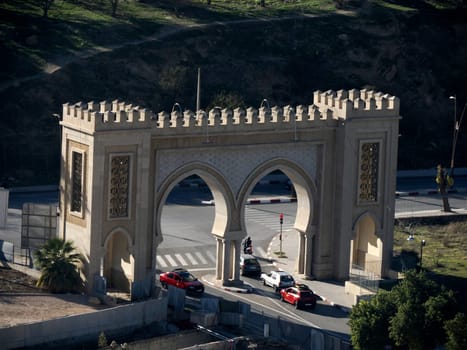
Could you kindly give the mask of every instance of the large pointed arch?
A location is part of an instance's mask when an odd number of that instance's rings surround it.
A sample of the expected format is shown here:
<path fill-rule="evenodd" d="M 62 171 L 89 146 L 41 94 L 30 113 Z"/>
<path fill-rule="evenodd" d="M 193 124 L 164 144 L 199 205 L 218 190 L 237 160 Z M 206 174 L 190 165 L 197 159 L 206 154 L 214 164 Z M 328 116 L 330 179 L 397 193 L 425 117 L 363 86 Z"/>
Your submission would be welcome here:
<path fill-rule="evenodd" d="M 306 172 L 302 168 L 292 161 L 280 158 L 277 158 L 266 161 L 252 171 L 243 184 L 238 195 L 237 206 L 242 208 L 241 213 L 241 219 L 242 229 L 245 229 L 243 209 L 249 195 L 258 181 L 268 174 L 276 170 L 282 171 L 290 180 L 294 186 L 297 198 L 297 213 L 294 227 L 301 232 L 309 232 L 311 225 L 316 225 L 318 217 L 317 211 L 319 207 L 317 202 L 318 198 L 316 185 Z"/>
<path fill-rule="evenodd" d="M 316 185 L 305 170 L 292 161 L 281 158 L 274 158 L 263 163 L 251 172 L 251 173 L 244 182 L 238 196 L 237 205 L 240 209 L 242 227 L 245 227 L 244 208 L 248 196 L 251 192 L 258 181 L 266 175 L 276 170 L 280 170 L 287 176 L 294 186 L 297 202 L 297 209 L 294 226 L 295 230 L 297 231 L 298 247 L 297 272 L 307 278 L 312 278 L 313 243 L 315 234 L 319 233 L 318 224 L 319 197 Z"/>
<path fill-rule="evenodd" d="M 207 184 L 213 196 L 215 204 L 215 217 L 211 233 L 222 238 L 228 230 L 230 226 L 235 225 L 235 215 L 230 215 L 237 211 L 231 189 L 227 182 L 224 178 L 221 173 L 214 168 L 207 164 L 196 162 L 185 165 L 174 172 L 167 178 L 164 181 L 157 192 L 155 209 L 154 222 L 156 241 L 162 242 L 161 218 L 163 206 L 167 198 L 174 186 L 184 179 L 192 175 L 197 175 Z"/>

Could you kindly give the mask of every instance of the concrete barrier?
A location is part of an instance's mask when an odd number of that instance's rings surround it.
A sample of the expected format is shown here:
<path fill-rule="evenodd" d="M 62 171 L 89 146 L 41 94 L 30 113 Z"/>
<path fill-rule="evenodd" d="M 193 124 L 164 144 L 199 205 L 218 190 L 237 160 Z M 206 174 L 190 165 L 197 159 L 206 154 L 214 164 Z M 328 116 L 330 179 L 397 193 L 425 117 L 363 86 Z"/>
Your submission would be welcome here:
<path fill-rule="evenodd" d="M 88 340 L 93 339 L 97 340 L 101 331 L 110 334 L 117 332 L 125 333 L 144 326 L 157 322 L 167 323 L 167 298 L 160 298 L 119 306 L 112 308 L 84 314 L 69 316 L 35 323 L 18 325 L 4 328 L 0 328 L 0 338 L 2 341 L 2 349 L 9 349 L 36 346 L 40 344 L 44 344 L 62 342 L 66 344 L 71 344 Z"/>
<path fill-rule="evenodd" d="M 216 339 L 211 335 L 194 330 L 187 330 L 168 335 L 127 343 L 125 349 L 137 350 L 160 349 L 169 350 L 188 349 L 196 349 L 200 350 L 203 349 L 218 350 L 229 349 L 222 344 L 215 346 L 211 346 L 205 347 L 205 344 L 212 344 Z M 122 350 L 123 348 L 120 344 L 112 348 L 109 346 L 104 349 Z M 193 344 L 204 344 L 202 345 L 197 345 L 193 348 Z"/>

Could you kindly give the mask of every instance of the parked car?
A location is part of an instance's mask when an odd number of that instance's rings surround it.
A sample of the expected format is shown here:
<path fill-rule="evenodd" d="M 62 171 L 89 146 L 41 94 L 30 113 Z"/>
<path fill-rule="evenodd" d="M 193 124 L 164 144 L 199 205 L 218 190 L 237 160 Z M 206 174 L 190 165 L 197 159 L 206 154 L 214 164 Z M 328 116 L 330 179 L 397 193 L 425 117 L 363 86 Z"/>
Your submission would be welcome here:
<path fill-rule="evenodd" d="M 160 282 L 163 288 L 168 288 L 168 284 L 169 285 L 184 289 L 188 292 L 200 294 L 204 293 L 204 284 L 200 281 L 193 275 L 185 269 L 176 269 L 169 272 L 165 272 L 160 274 Z"/>
<path fill-rule="evenodd" d="M 309 287 L 303 284 L 298 284 L 298 285 L 280 290 L 280 299 L 293 305 L 298 309 L 303 307 L 304 308 L 309 308 L 314 309 L 317 301 L 317 297 Z"/>
<path fill-rule="evenodd" d="M 240 256 L 240 263 L 241 275 L 260 275 L 261 273 L 261 266 L 258 261 L 254 256 L 249 254 L 245 254 Z"/>
<path fill-rule="evenodd" d="M 276 292 L 285 287 L 290 287 L 295 285 L 295 281 L 293 277 L 288 273 L 284 271 L 272 271 L 268 273 L 262 273 L 260 278 L 263 282 L 263 285 L 267 285 L 273 287 Z"/>

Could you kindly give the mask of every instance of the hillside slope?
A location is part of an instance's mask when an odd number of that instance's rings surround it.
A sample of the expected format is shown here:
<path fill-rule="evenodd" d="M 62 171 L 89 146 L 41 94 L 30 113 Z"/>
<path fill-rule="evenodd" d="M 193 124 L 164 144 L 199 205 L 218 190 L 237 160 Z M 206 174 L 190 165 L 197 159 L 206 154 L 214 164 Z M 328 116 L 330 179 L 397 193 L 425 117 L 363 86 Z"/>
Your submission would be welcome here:
<path fill-rule="evenodd" d="M 438 163 L 449 164 L 453 121 L 453 104 L 448 97 L 456 93 L 459 104 L 467 100 L 467 73 L 465 69 L 467 54 L 467 23 L 464 11 L 428 11 L 405 12 L 384 10 L 373 4 L 356 15 L 351 13 L 289 19 L 208 26 L 179 32 L 165 38 L 125 47 L 71 63 L 54 73 L 12 86 L 0 92 L 0 131 L 0 178 L 15 178 L 24 183 L 52 183 L 58 179 L 59 143 L 57 120 L 51 117 L 53 113 L 61 113 L 61 103 L 118 99 L 147 107 L 157 112 L 163 110 L 170 111 L 175 101 L 188 109 L 195 109 L 197 66 L 202 69 L 202 109 L 216 105 L 257 107 L 266 97 L 271 105 L 311 104 L 313 90 L 362 88 L 366 87 L 396 95 L 401 99 L 401 128 L 399 168 L 432 168 Z M 467 124 L 459 136 L 456 166 L 467 166 L 467 153 L 459 151 L 467 147 Z"/>

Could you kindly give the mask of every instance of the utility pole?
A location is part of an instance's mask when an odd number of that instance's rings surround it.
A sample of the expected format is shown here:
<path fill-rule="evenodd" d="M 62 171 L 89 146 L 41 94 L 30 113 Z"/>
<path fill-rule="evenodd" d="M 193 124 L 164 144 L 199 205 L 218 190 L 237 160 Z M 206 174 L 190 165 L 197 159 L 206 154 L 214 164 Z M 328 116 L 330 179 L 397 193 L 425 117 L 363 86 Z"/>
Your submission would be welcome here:
<path fill-rule="evenodd" d="M 200 80 L 201 76 L 200 75 L 200 68 L 198 67 L 197 84 L 197 92 L 196 109 L 196 114 L 198 114 L 198 112 L 200 109 L 200 85 L 201 87 Z"/>

